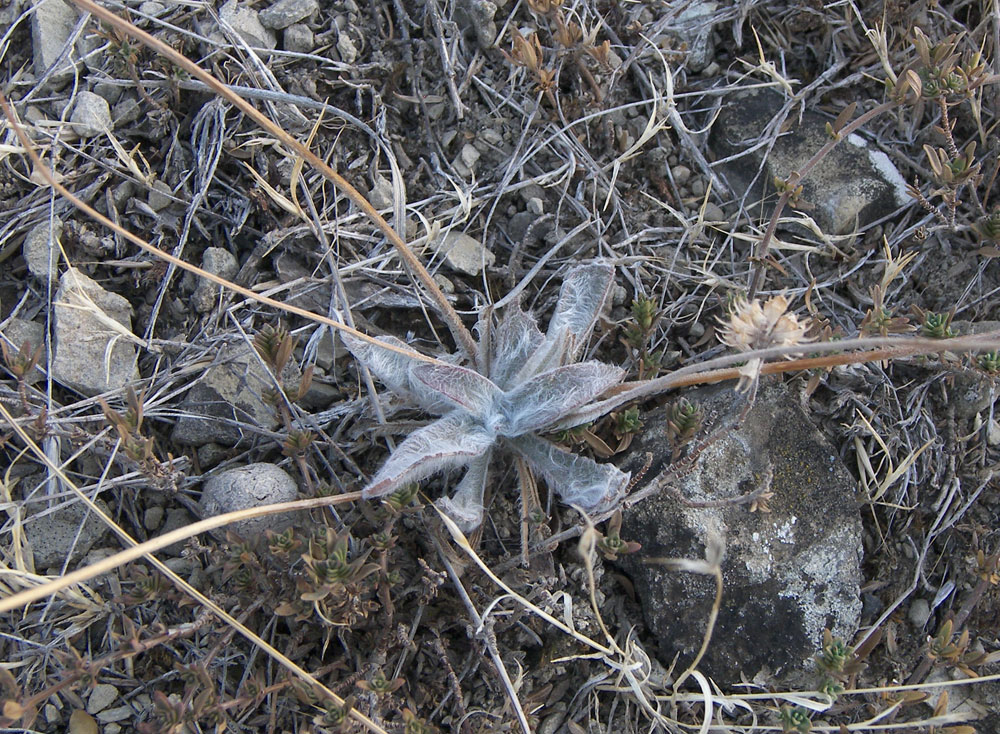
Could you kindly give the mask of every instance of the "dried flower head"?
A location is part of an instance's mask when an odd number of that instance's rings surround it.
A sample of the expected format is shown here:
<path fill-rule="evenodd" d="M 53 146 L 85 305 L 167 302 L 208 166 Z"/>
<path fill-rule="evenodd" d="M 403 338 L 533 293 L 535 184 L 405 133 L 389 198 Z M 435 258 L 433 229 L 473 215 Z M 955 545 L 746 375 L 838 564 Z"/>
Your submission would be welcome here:
<path fill-rule="evenodd" d="M 723 327 L 720 331 L 720 340 L 726 345 L 739 351 L 748 351 L 775 346 L 791 346 L 812 341 L 806 334 L 811 325 L 808 318 L 801 320 L 793 313 L 787 312 L 789 301 L 782 295 L 776 295 L 762 305 L 757 299 L 751 302 L 742 297 L 738 298 L 734 304 L 729 319 L 722 321 Z"/>

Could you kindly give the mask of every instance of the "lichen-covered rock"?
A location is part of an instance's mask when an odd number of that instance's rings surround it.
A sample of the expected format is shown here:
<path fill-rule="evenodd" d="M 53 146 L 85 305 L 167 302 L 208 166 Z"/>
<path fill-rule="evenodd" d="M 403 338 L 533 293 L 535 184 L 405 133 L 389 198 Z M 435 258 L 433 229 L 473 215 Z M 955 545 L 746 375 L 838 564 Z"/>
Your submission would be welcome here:
<path fill-rule="evenodd" d="M 640 552 L 622 558 L 622 565 L 632 577 L 651 631 L 660 642 L 660 655 L 666 664 L 679 652 L 681 668 L 691 662 L 700 647 L 715 594 L 715 581 L 710 577 L 668 570 L 662 565 L 644 563 L 648 558 L 704 558 L 706 537 L 713 532 L 726 538 L 723 603 L 708 652 L 699 668 L 722 685 L 763 671 L 791 683 L 800 680 L 808 684 L 811 657 L 820 649 L 824 627 L 848 641 L 856 633 L 861 613 L 860 589 L 861 527 L 855 483 L 832 448 L 807 418 L 786 387 L 780 383 L 761 387 L 756 403 L 742 424 L 708 447 L 675 486 L 687 501 L 703 503 L 736 498 L 758 489 L 769 490 L 768 511 L 751 512 L 747 502 L 704 507 L 688 507 L 666 489 L 623 513 L 622 538 L 643 544 Z M 624 469 L 639 468 L 650 451 L 654 458 L 647 476 L 651 482 L 668 469 L 671 451 L 666 435 L 664 408 L 644 417 L 645 431 L 632 443 Z M 736 420 L 744 404 L 730 389 L 704 388 L 686 393 L 710 418 L 715 430 Z"/>
<path fill-rule="evenodd" d="M 271 504 L 292 501 L 298 498 L 298 488 L 293 478 L 277 466 L 267 463 L 255 463 L 243 467 L 226 470 L 206 481 L 199 504 L 206 517 Z M 262 537 L 268 528 L 279 533 L 293 523 L 289 515 L 271 515 L 239 521 L 229 526 L 247 540 Z"/>
<path fill-rule="evenodd" d="M 851 134 L 838 144 L 802 181 L 803 190 L 800 199 L 812 207 L 803 212 L 813 218 L 825 234 L 832 235 L 849 234 L 885 216 L 910 201 L 904 180 L 886 154 L 871 146 L 859 135 Z M 720 167 L 735 190 L 752 189 L 750 202 L 769 195 L 772 207 L 775 199 L 774 178 L 784 180 L 794 171 L 802 171 L 809 160 L 829 139 L 826 127 L 829 118 L 807 110 L 802 116 L 801 123 L 779 136 L 770 150 L 765 146 L 724 163 Z M 709 146 L 717 158 L 726 158 L 751 149 L 783 103 L 782 96 L 770 90 L 760 89 L 734 96 L 722 109 L 712 129 Z M 758 175 L 764 154 L 767 158 L 762 172 Z M 794 210 L 786 209 L 784 215 L 794 215 Z"/>
<path fill-rule="evenodd" d="M 252 435 L 255 428 L 270 429 L 277 425 L 278 420 L 273 408 L 263 400 L 262 395 L 274 387 L 274 381 L 249 347 L 240 345 L 223 348 L 216 363 L 209 367 L 187 394 L 182 405 L 182 414 L 172 431 L 172 440 L 187 445 L 199 446 L 211 442 L 231 446 Z M 296 385 L 302 373 L 291 362 L 283 375 L 287 385 Z"/>
<path fill-rule="evenodd" d="M 24 525 L 25 536 L 32 551 L 35 569 L 40 572 L 53 567 L 58 568 L 67 563 L 72 564 L 88 553 L 102 536 L 107 528 L 101 519 L 80 502 L 67 502 L 59 506 L 48 508 L 28 518 Z M 108 511 L 102 500 L 96 502 L 102 510 Z"/>

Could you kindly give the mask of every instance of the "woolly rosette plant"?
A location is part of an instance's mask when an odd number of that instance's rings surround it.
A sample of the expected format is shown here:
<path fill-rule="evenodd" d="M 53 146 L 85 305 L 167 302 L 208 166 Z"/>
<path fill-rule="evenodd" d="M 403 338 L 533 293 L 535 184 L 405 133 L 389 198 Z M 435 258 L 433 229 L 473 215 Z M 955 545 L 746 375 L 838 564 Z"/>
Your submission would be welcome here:
<path fill-rule="evenodd" d="M 444 470 L 462 468 L 466 471 L 450 498 L 441 498 L 437 504 L 466 533 L 482 524 L 484 495 L 491 461 L 499 451 L 519 455 L 564 501 L 590 513 L 610 509 L 623 497 L 630 475 L 609 464 L 600 464 L 585 456 L 574 454 L 542 437 L 546 433 L 571 427 L 579 410 L 622 381 L 623 369 L 596 361 L 575 362 L 590 337 L 609 292 L 615 270 L 610 265 L 599 263 L 576 267 L 566 275 L 546 334 L 541 333 L 535 318 L 516 305 L 509 305 L 495 329 L 489 315 L 481 320 L 476 369 L 443 362 L 430 362 L 344 334 L 344 342 L 353 355 L 396 395 L 440 418 L 410 434 L 393 452 L 362 492 L 364 498 L 378 498 Z M 379 337 L 382 342 L 408 351 L 408 346 L 394 337 Z"/>

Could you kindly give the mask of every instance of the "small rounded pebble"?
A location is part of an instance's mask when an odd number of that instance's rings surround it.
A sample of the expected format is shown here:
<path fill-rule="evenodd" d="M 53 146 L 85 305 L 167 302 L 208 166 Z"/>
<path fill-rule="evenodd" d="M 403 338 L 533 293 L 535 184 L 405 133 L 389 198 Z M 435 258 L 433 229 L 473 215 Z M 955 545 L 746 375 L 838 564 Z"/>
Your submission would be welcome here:
<path fill-rule="evenodd" d="M 930 606 L 927 600 L 922 598 L 915 598 L 910 605 L 908 615 L 909 620 L 916 628 L 921 629 L 926 625 L 931 613 Z"/>

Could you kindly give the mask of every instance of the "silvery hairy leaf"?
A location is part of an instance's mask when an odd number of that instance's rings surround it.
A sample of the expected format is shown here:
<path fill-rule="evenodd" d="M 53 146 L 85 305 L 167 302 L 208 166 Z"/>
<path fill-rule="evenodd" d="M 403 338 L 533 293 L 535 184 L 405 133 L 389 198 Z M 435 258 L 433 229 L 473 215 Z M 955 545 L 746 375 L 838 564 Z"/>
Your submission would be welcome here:
<path fill-rule="evenodd" d="M 492 362 L 489 373 L 492 380 L 500 387 L 505 389 L 509 387 L 512 379 L 544 341 L 544 336 L 538 328 L 534 318 L 522 310 L 517 304 L 509 306 L 494 333 Z"/>
<path fill-rule="evenodd" d="M 481 524 L 484 512 L 484 495 L 489 466 L 493 454 L 493 450 L 488 450 L 483 455 L 472 460 L 464 476 L 454 491 L 452 497 L 442 497 L 437 502 L 438 507 L 456 522 L 460 529 L 465 533 L 472 532 Z"/>
<path fill-rule="evenodd" d="M 372 480 L 362 491 L 362 497 L 369 498 L 384 496 L 406 484 L 424 479 L 444 469 L 466 465 L 489 450 L 496 438 L 470 416 L 455 411 L 412 433 L 395 449 Z"/>
<path fill-rule="evenodd" d="M 595 361 L 567 364 L 581 351 L 592 332 L 610 289 L 614 269 L 606 264 L 578 266 L 567 273 L 547 332 L 543 337 L 533 316 L 512 304 L 494 331 L 489 312 L 482 317 L 480 353 L 484 358 L 479 371 L 444 362 L 430 362 L 383 349 L 346 334 L 343 342 L 391 391 L 442 417 L 413 433 L 398 446 L 362 493 L 366 498 L 378 497 L 447 468 L 467 467 L 452 497 L 439 499 L 438 504 L 466 533 L 481 524 L 487 475 L 494 448 L 502 447 L 522 455 L 563 499 L 588 511 L 605 509 L 620 498 L 630 477 L 612 465 L 603 465 L 560 448 L 535 434 L 552 430 L 572 416 L 587 412 L 596 399 L 623 380 L 624 370 Z M 380 338 L 387 345 L 406 347 L 398 339 Z"/>
<path fill-rule="evenodd" d="M 455 407 L 485 421 L 496 412 L 502 397 L 502 391 L 489 379 L 472 370 L 454 365 L 438 364 L 424 364 L 413 367 L 411 375 L 429 390 L 445 399 Z"/>
<path fill-rule="evenodd" d="M 526 434 L 506 441 L 519 453 L 544 477 L 550 488 L 556 490 L 566 503 L 577 505 L 586 511 L 600 511 L 608 508 L 622 497 L 631 475 L 610 464 L 599 464 L 585 456 L 574 454 L 532 434 Z"/>
<path fill-rule="evenodd" d="M 562 416 L 588 403 L 611 387 L 621 382 L 625 370 L 614 366 L 594 361 L 567 365 L 535 376 L 510 391 L 504 395 L 504 406 L 508 419 L 508 428 L 502 435 L 513 436 L 543 431 Z"/>
<path fill-rule="evenodd" d="M 395 394 L 414 403 L 425 411 L 439 415 L 452 410 L 452 405 L 437 392 L 430 389 L 423 383 L 415 379 L 412 372 L 414 368 L 426 362 L 399 352 L 381 348 L 346 332 L 341 332 L 341 337 L 345 345 L 358 361 L 366 366 L 379 380 Z M 390 336 L 380 336 L 376 340 L 406 351 L 412 351 L 410 347 L 400 340 Z"/>

